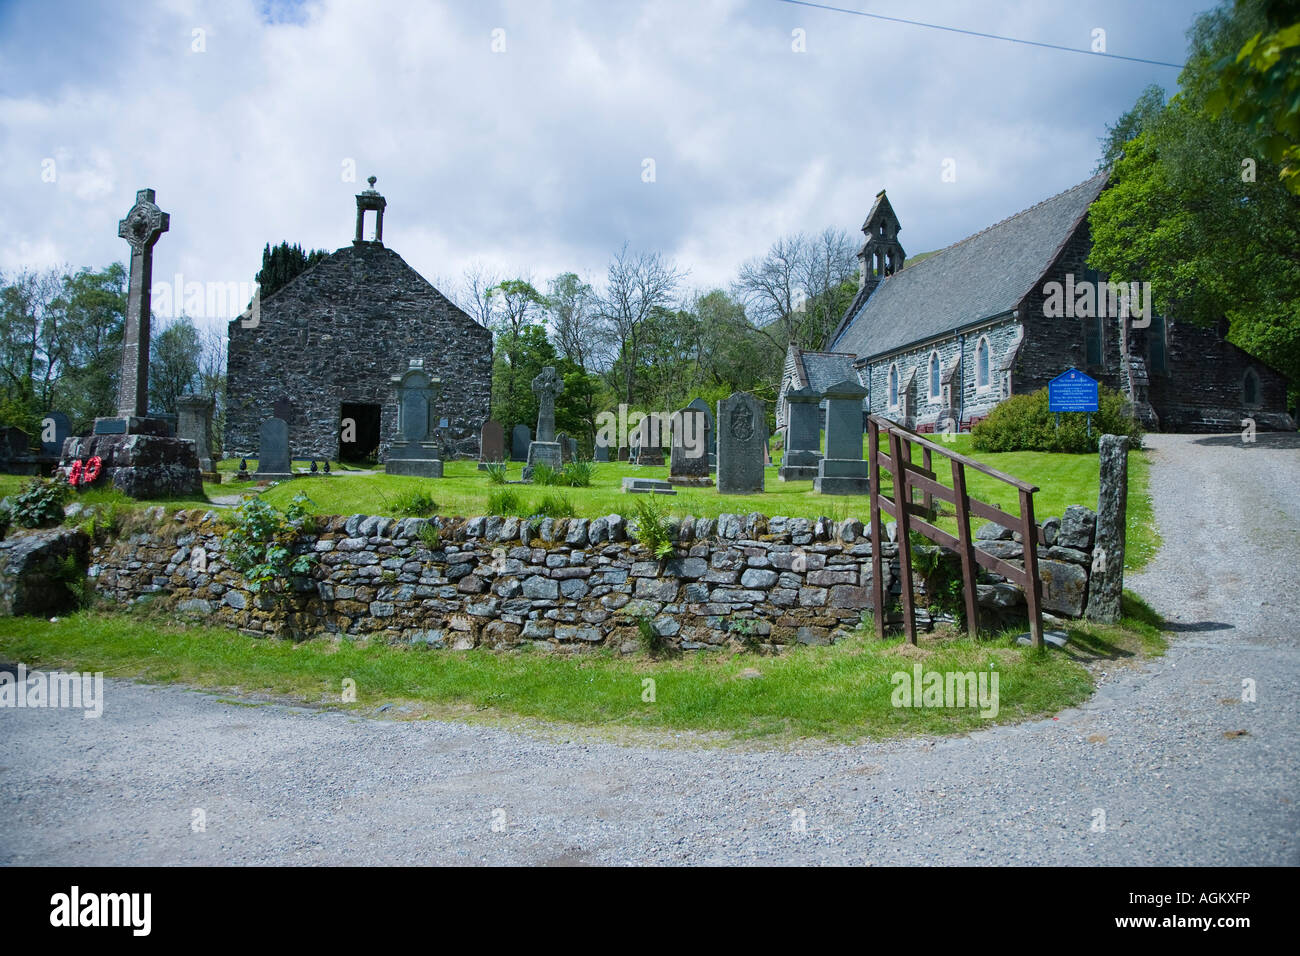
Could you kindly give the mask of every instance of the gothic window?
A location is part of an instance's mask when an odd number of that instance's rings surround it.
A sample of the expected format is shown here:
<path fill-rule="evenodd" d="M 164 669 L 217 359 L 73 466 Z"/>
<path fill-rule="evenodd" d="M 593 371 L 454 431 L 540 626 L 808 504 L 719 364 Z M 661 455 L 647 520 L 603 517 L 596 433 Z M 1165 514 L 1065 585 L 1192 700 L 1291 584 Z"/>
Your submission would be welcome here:
<path fill-rule="evenodd" d="M 1253 368 L 1248 368 L 1243 379 L 1242 388 L 1242 394 L 1243 404 L 1247 406 L 1256 406 L 1260 404 L 1260 385 L 1258 376 Z"/>
<path fill-rule="evenodd" d="M 1168 374 L 1166 329 L 1164 318 L 1159 315 L 1152 313 L 1149 327 L 1147 331 L 1148 355 L 1151 373 Z"/>
<path fill-rule="evenodd" d="M 978 389 L 986 389 L 991 385 L 990 369 L 990 347 L 987 337 L 980 337 L 976 347 L 976 384 Z"/>
<path fill-rule="evenodd" d="M 932 352 L 929 359 L 929 397 L 932 402 L 936 402 L 940 400 L 941 392 L 941 382 L 940 361 L 937 352 Z"/>
<path fill-rule="evenodd" d="M 899 405 L 898 388 L 898 369 L 896 364 L 890 366 L 888 377 L 888 404 L 890 408 L 895 408 Z"/>

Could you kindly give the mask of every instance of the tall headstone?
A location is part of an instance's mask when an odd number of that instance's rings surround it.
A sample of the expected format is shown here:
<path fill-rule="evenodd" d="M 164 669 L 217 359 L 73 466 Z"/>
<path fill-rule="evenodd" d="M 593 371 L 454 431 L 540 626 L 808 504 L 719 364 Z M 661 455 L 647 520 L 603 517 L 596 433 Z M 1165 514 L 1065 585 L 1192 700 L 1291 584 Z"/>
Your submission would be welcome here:
<path fill-rule="evenodd" d="M 413 358 L 404 372 L 391 378 L 397 394 L 397 435 L 390 444 L 385 462 L 385 473 L 437 478 L 443 477 L 443 463 L 439 456 L 443 442 L 436 431 L 437 419 L 434 412 L 441 381 L 424 370 L 422 358 Z"/>
<path fill-rule="evenodd" d="M 177 398 L 178 421 L 177 426 L 177 438 L 194 442 L 200 470 L 211 475 L 216 471 L 211 455 L 211 432 L 214 403 L 211 398 L 192 394 L 185 394 Z"/>
<path fill-rule="evenodd" d="M 480 453 L 479 470 L 486 470 L 488 465 L 492 463 L 502 463 L 505 459 L 504 431 L 501 424 L 493 420 L 487 420 L 482 426 L 480 436 Z"/>
<path fill-rule="evenodd" d="M 687 408 L 693 409 L 703 412 L 706 417 L 706 428 L 707 434 L 706 443 L 708 451 L 708 464 L 711 471 L 716 469 L 717 457 L 716 426 L 713 411 L 710 407 L 709 403 L 702 398 L 697 397 L 687 404 Z"/>
<path fill-rule="evenodd" d="M 202 494 L 202 479 L 193 443 L 173 437 L 167 421 L 148 417 L 149 351 L 153 249 L 161 234 L 169 230 L 170 217 L 156 206 L 154 189 L 138 190 L 135 203 L 118 227 L 118 234 L 131 248 L 130 274 L 123 337 L 123 347 L 116 416 L 96 419 L 91 436 L 71 437 L 64 442 L 59 467 L 64 475 L 70 475 L 77 461 L 100 458 L 102 482 L 136 499 Z"/>
<path fill-rule="evenodd" d="M 594 449 L 594 461 L 607 463 L 610 459 L 610 451 L 608 445 L 601 443 L 598 439 Z"/>
<path fill-rule="evenodd" d="M 556 436 L 556 442 L 560 445 L 562 465 L 570 462 L 574 459 L 573 444 L 569 436 L 563 432 L 559 432 Z"/>
<path fill-rule="evenodd" d="M 656 412 L 642 418 L 638 423 L 630 439 L 636 451 L 635 462 L 640 465 L 661 466 L 665 464 L 663 445 L 665 440 L 670 438 L 668 433 L 671 429 L 671 421 L 666 421 Z"/>
<path fill-rule="evenodd" d="M 135 204 L 124 219 L 120 221 L 118 235 L 127 241 L 131 249 L 129 288 L 123 336 L 123 356 L 119 381 L 118 416 L 125 419 L 148 417 L 148 386 L 153 248 L 160 236 L 170 228 L 170 216 L 156 205 L 154 189 L 147 188 L 137 191 Z"/>
<path fill-rule="evenodd" d="M 528 449 L 532 439 L 531 429 L 525 424 L 520 423 L 515 425 L 512 430 L 511 443 L 511 458 L 515 461 L 523 461 L 527 460 Z"/>
<path fill-rule="evenodd" d="M 280 418 L 271 418 L 263 423 L 259 432 L 258 467 L 252 478 L 260 480 L 270 479 L 277 480 L 293 477 L 290 457 L 288 424 Z"/>
<path fill-rule="evenodd" d="M 764 404 L 750 393 L 734 393 L 728 398 L 719 401 L 716 421 L 718 438 L 717 488 L 720 494 L 739 494 L 760 493 L 764 491 L 763 447 L 766 433 Z"/>
<path fill-rule="evenodd" d="M 533 468 L 538 464 L 545 464 L 558 471 L 563 463 L 560 443 L 555 440 L 555 398 L 564 391 L 563 379 L 557 373 L 554 367 L 546 367 L 532 380 L 532 389 L 538 400 L 539 410 L 536 439 L 528 446 L 527 464 L 523 476 L 526 481 L 531 477 Z"/>
<path fill-rule="evenodd" d="M 70 436 L 71 432 L 70 422 L 66 414 L 58 411 L 46 412 L 41 421 L 41 454 L 46 457 L 60 457 L 64 441 Z"/>
<path fill-rule="evenodd" d="M 786 391 L 787 409 L 783 463 L 778 473 L 780 480 L 812 480 L 817 477 L 818 466 L 823 456 L 820 451 L 821 427 L 821 393 L 812 387 L 799 388 Z"/>
<path fill-rule="evenodd" d="M 672 436 L 669 481 L 674 484 L 693 485 L 709 485 L 708 422 L 707 416 L 700 410 L 687 406 L 674 414 L 672 418 Z"/>
<path fill-rule="evenodd" d="M 868 390 L 854 380 L 845 380 L 828 387 L 823 393 L 827 404 L 826 415 L 826 455 L 819 463 L 817 476 L 814 480 L 814 491 L 826 494 L 865 494 L 869 492 L 868 464 L 863 459 L 863 400 Z"/>
<path fill-rule="evenodd" d="M 1099 492 L 1095 539 L 1085 615 L 1090 619 L 1112 623 L 1120 621 L 1126 543 L 1127 473 L 1129 438 L 1104 434 L 1099 440 L 1099 465 L 1100 469 Z"/>

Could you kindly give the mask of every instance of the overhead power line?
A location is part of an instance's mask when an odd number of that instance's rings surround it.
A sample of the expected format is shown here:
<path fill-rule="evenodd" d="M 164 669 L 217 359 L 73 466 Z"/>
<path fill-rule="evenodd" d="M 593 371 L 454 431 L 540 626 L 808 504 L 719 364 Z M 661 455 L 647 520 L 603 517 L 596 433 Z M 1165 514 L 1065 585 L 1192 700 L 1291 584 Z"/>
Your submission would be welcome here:
<path fill-rule="evenodd" d="M 1186 64 L 1181 64 L 1078 48 L 993 34 L 856 10 L 801 0 L 778 0 L 780 2 L 828 11 L 848 14 L 868 18 L 939 30 L 966 35 L 1079 54 L 1182 69 Z"/>

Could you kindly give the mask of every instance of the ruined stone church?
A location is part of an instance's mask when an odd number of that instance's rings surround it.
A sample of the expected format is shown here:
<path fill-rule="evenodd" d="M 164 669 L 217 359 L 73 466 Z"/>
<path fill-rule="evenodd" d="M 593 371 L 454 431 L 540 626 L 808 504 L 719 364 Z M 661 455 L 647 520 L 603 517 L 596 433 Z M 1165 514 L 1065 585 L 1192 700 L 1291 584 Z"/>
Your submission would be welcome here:
<path fill-rule="evenodd" d="M 408 369 L 412 359 L 423 359 L 423 369 L 438 380 L 433 426 L 449 453 L 477 454 L 479 429 L 490 413 L 492 335 L 383 244 L 383 216 L 387 203 L 369 178 L 370 188 L 357 195 L 355 239 L 229 323 L 226 446 L 229 455 L 256 457 L 262 423 L 275 416 L 288 422 L 291 457 L 344 460 L 385 459 L 397 432 L 396 377 Z M 364 239 L 367 215 L 375 217 L 372 238 Z"/>
<path fill-rule="evenodd" d="M 850 365 L 868 391 L 867 408 L 922 432 L 969 429 L 1009 395 L 1037 391 L 1072 366 L 1127 396 L 1135 414 L 1152 430 L 1203 432 L 1240 430 L 1242 419 L 1252 419 L 1260 429 L 1295 429 L 1286 407 L 1287 381 L 1283 375 L 1226 340 L 1227 321 L 1216 328 L 1201 328 L 1143 307 L 1140 287 L 1129 299 L 1086 264 L 1090 243 L 1088 209 L 1107 185 L 1105 172 L 908 266 L 899 237 L 902 226 L 884 191 L 879 192 L 863 226 L 859 291 L 821 353 L 789 348 L 781 389 L 806 387 L 809 380 Z"/>

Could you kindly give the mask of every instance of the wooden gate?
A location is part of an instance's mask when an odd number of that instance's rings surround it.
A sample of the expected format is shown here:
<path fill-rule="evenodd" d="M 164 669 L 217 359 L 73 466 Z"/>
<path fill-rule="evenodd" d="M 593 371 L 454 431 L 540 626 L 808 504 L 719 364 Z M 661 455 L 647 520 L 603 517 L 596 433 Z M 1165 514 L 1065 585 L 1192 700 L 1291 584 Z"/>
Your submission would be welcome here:
<path fill-rule="evenodd" d="M 1025 594 L 1033 646 L 1043 647 L 1042 591 L 1038 568 L 1037 546 L 1043 542 L 1041 527 L 1035 523 L 1033 495 L 1039 488 L 947 449 L 882 416 L 870 415 L 867 422 L 873 581 L 873 598 L 876 635 L 883 638 L 887 605 L 882 572 L 882 511 L 896 520 L 905 634 L 909 643 L 916 644 L 910 534 L 914 530 L 936 544 L 957 552 L 961 561 L 968 634 L 974 639 L 978 629 L 977 564 L 1020 586 Z M 1022 534 L 1024 568 L 975 547 L 970 525 L 972 514 Z M 1018 492 L 1019 516 L 968 495 L 966 481 L 967 467 L 1012 486 Z M 958 529 L 957 537 L 927 521 L 935 498 L 951 503 L 955 507 Z M 952 488 L 940 484 L 932 467 L 935 454 L 950 460 Z M 884 496 L 881 485 L 882 469 L 891 476 L 893 497 Z M 923 456 L 920 466 L 913 462 L 913 444 L 921 447 Z M 879 449 L 882 435 L 887 442 L 887 452 Z"/>

